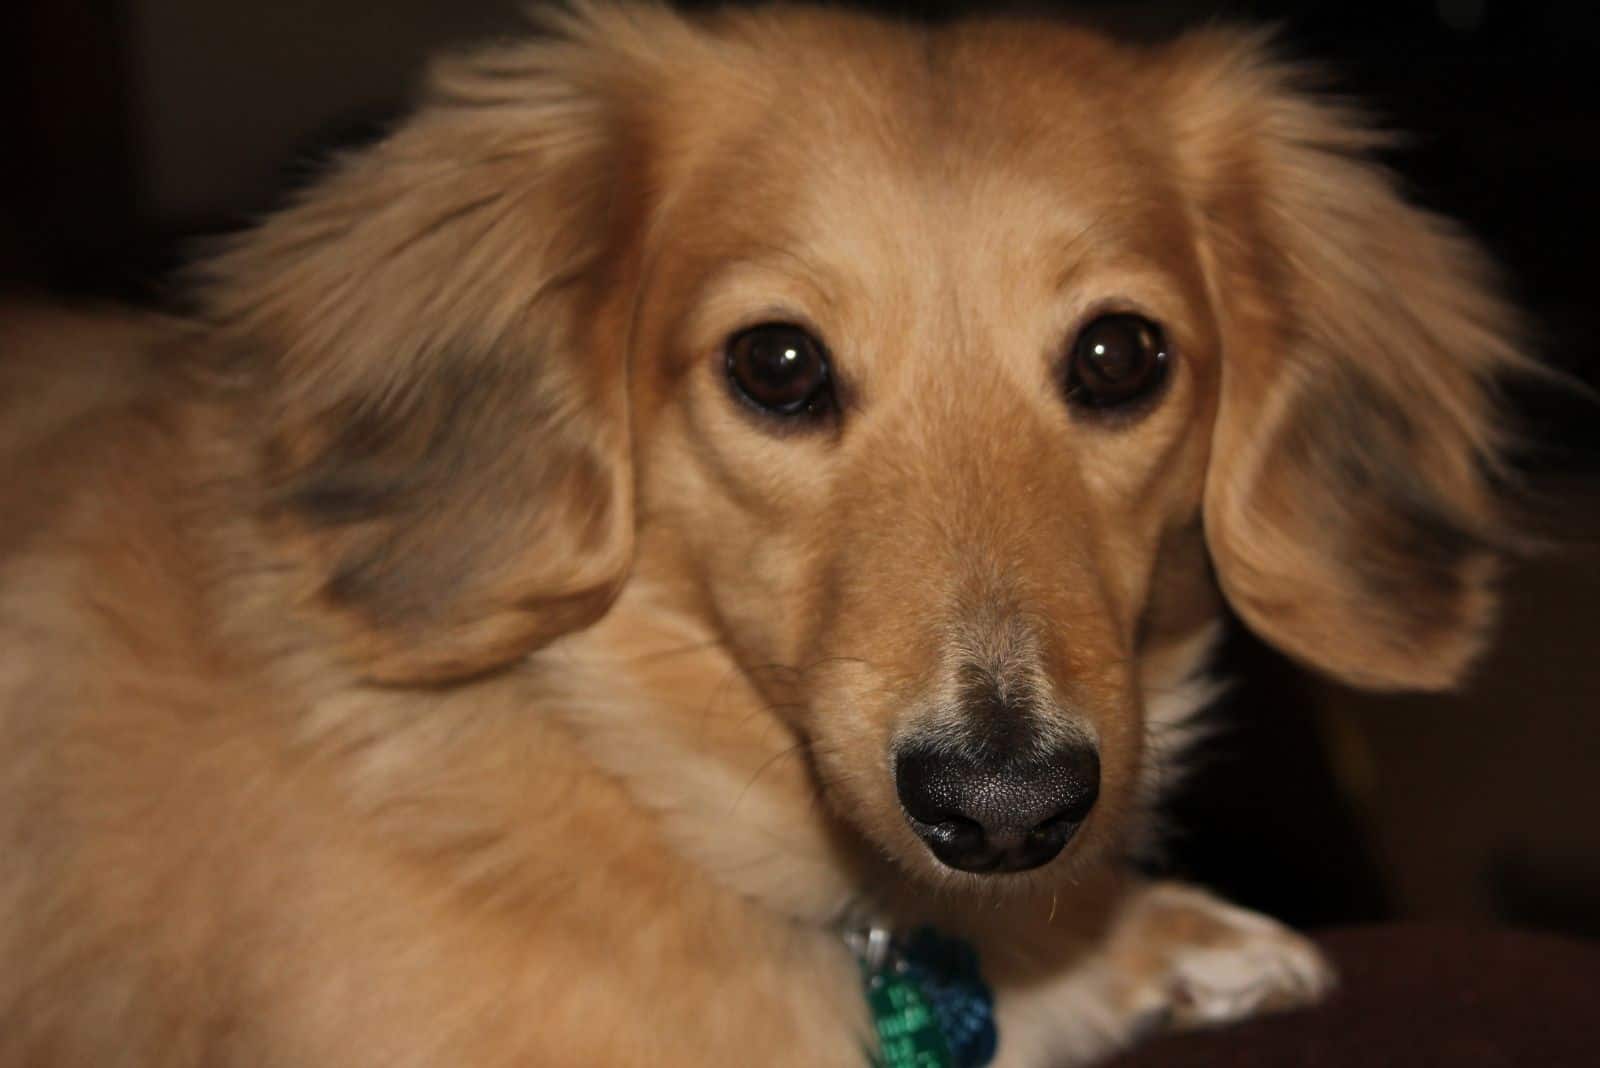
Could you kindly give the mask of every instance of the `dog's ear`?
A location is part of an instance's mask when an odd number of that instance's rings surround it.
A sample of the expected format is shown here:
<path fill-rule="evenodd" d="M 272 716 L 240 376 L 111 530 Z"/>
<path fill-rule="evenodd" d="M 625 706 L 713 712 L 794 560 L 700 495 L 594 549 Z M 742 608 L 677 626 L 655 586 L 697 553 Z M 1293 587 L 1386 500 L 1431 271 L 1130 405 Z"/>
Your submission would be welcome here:
<path fill-rule="evenodd" d="M 1515 345 L 1516 325 L 1479 250 L 1448 224 L 1404 202 L 1388 174 L 1368 157 L 1382 141 L 1349 112 L 1302 92 L 1293 73 L 1264 59 L 1260 40 L 1202 37 L 1180 45 L 1188 78 L 1175 103 L 1179 151 L 1195 202 L 1221 325 L 1222 386 L 1203 509 L 1207 540 L 1222 589 L 1245 622 L 1282 650 L 1351 684 L 1380 689 L 1438 689 L 1456 683 L 1481 647 L 1495 613 L 1495 564 L 1507 535 L 1494 498 L 1504 441 L 1496 414 L 1499 377 L 1525 366 Z"/>
<path fill-rule="evenodd" d="M 601 615 L 614 597 L 630 564 L 633 532 L 625 331 L 634 280 L 634 247 L 647 212 L 642 122 L 622 109 L 649 77 L 650 27 L 616 12 L 604 26 L 596 9 L 534 42 L 441 66 L 421 111 L 385 141 L 351 159 L 212 263 L 204 302 L 221 348 L 238 356 L 262 485 L 264 517 L 311 604 L 334 620 L 365 676 L 382 682 L 437 682 L 489 670 Z"/>

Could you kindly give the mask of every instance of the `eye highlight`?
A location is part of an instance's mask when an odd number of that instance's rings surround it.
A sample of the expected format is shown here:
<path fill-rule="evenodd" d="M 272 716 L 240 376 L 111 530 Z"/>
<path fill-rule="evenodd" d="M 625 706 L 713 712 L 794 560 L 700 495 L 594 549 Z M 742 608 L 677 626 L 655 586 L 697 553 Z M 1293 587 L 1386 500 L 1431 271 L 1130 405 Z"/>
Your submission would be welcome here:
<path fill-rule="evenodd" d="M 1127 406 L 1152 393 L 1166 378 L 1169 360 L 1166 340 L 1159 326 L 1142 316 L 1126 313 L 1103 315 L 1091 321 L 1079 332 L 1068 355 L 1065 377 L 1066 395 L 1070 404 L 1087 409 L 1109 409 Z"/>
<path fill-rule="evenodd" d="M 726 344 L 726 370 L 731 383 L 743 399 L 763 411 L 788 418 L 823 415 L 834 407 L 830 367 L 825 347 L 809 332 L 798 326 L 786 323 L 767 323 L 748 328 L 732 336 Z"/>

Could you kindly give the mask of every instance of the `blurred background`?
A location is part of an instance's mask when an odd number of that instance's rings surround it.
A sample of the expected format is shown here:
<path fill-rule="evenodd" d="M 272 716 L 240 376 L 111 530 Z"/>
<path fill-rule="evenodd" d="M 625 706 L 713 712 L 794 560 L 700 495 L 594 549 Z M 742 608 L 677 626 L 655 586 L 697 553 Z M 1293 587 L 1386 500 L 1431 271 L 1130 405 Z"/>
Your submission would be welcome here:
<path fill-rule="evenodd" d="M 1503 923 L 1600 937 L 1600 415 L 1600 409 L 1549 390 L 1516 395 L 1537 445 L 1522 458 L 1530 484 L 1555 505 L 1567 546 L 1512 573 L 1502 642 L 1461 696 L 1373 699 L 1311 679 L 1240 632 L 1224 652 L 1224 669 L 1239 682 L 1216 716 L 1223 729 L 1197 755 L 1193 777 L 1172 801 L 1164 869 L 1206 881 L 1241 901 L 1309 927 L 1399 917 L 1446 922 Z M 171 273 L 201 238 L 244 226 L 311 174 L 331 150 L 372 138 L 403 110 L 426 56 L 440 48 L 517 30 L 520 4 L 495 0 L 9 0 L 0 26 L 0 288 L 155 304 L 173 300 Z M 1535 325 L 1539 353 L 1575 379 L 1600 389 L 1600 350 L 1592 324 L 1600 240 L 1600 124 L 1594 104 L 1600 84 L 1600 6 L 1589 0 L 1440 0 L 1147 3 L 1096 1 L 1061 6 L 1140 34 L 1165 34 L 1204 21 L 1274 21 L 1292 53 L 1320 61 L 1336 74 L 1333 87 L 1366 100 L 1385 123 L 1412 135 L 1389 158 L 1418 200 L 1461 219 L 1497 254 Z M 862 4 L 918 17 L 939 17 L 975 4 Z"/>

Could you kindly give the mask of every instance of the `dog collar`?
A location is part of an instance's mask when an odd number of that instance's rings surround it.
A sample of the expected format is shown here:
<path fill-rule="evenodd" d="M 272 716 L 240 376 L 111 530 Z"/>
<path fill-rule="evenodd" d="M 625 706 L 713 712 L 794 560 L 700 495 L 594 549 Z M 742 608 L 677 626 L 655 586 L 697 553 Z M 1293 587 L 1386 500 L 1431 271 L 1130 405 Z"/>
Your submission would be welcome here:
<path fill-rule="evenodd" d="M 865 992 L 878 1041 L 878 1050 L 868 1055 L 873 1068 L 983 1068 L 992 1062 L 998 1043 L 992 993 L 982 978 L 975 949 L 966 941 L 942 936 L 929 927 L 918 928 L 905 937 L 895 937 L 885 928 L 873 926 L 846 933 L 846 940 L 860 963 Z"/>

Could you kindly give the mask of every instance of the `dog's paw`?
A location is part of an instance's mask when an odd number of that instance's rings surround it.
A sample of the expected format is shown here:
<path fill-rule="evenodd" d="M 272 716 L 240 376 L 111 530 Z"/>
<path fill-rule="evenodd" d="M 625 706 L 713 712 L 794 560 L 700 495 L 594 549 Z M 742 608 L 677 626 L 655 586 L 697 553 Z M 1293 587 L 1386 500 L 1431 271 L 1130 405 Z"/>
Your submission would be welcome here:
<path fill-rule="evenodd" d="M 1145 890 L 1128 908 L 1117 928 L 1111 948 L 1127 999 L 1126 1006 L 1136 1034 L 1227 1024 L 1261 1014 L 1311 1005 L 1330 993 L 1336 978 L 1318 949 L 1307 940 L 1273 920 L 1224 903 L 1194 888 L 1162 883 Z"/>

